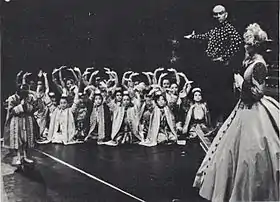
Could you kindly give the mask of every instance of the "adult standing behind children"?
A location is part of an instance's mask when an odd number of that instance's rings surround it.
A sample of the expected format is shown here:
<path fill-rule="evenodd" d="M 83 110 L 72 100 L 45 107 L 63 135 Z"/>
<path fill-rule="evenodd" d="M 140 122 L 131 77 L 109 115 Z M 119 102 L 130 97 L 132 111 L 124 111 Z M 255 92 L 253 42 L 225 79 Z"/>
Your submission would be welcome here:
<path fill-rule="evenodd" d="M 216 5 L 213 9 L 213 16 L 217 23 L 213 28 L 206 33 L 202 34 L 195 34 L 194 30 L 190 35 L 184 36 L 184 38 L 188 39 L 207 40 L 207 47 L 205 52 L 210 61 L 205 64 L 205 71 L 207 68 L 207 72 L 208 81 L 204 81 L 208 84 L 203 88 L 207 96 L 207 101 L 208 101 L 211 114 L 216 124 L 224 121 L 231 111 L 234 105 L 233 80 L 233 72 L 238 65 L 234 65 L 239 62 L 236 61 L 238 54 L 241 50 L 242 40 L 240 34 L 236 30 L 234 26 L 227 21 L 228 14 L 224 6 L 220 5 Z"/>

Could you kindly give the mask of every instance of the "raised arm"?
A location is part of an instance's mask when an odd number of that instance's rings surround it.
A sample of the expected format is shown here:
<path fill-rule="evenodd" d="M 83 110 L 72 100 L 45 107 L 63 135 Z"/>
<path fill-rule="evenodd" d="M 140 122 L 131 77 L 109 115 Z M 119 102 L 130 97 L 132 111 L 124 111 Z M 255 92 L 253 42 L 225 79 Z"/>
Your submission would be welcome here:
<path fill-rule="evenodd" d="M 82 81 L 86 87 L 87 85 L 88 87 L 89 83 L 87 79 L 88 75 L 90 74 L 90 70 L 95 68 L 85 68 L 87 69 L 83 72 L 82 77 Z"/>
<path fill-rule="evenodd" d="M 99 72 L 99 70 L 97 70 L 93 72 L 90 77 L 89 81 L 89 85 L 93 85 L 93 80 L 94 76 L 96 76 Z"/>
<path fill-rule="evenodd" d="M 45 83 L 45 94 L 48 94 L 49 92 L 49 84 L 47 76 L 47 73 L 44 72 L 43 75 Z"/>
<path fill-rule="evenodd" d="M 105 67 L 104 66 L 105 74 L 107 74 L 109 76 L 109 80 L 106 81 L 106 85 L 107 84 L 111 81 L 113 80 L 113 75 L 112 77 L 111 70 L 109 68 Z"/>
<path fill-rule="evenodd" d="M 107 74 L 109 78 L 105 83 L 106 83 L 107 88 L 111 87 L 110 86 L 110 84 L 113 80 L 114 82 L 114 76 L 112 74 L 110 69 L 108 68 L 104 68 L 105 70 L 105 74 Z"/>
<path fill-rule="evenodd" d="M 85 92 L 86 94 L 89 89 L 90 93 L 89 99 L 92 101 L 93 101 L 94 93 L 96 88 L 92 85 L 88 85 L 84 90 L 84 94 Z"/>
<path fill-rule="evenodd" d="M 31 73 L 27 72 L 23 75 L 22 82 L 22 84 L 27 84 L 26 78 L 28 77 L 26 76 L 33 75 Z"/>
<path fill-rule="evenodd" d="M 74 91 L 75 96 L 74 97 L 74 101 L 71 107 L 72 114 L 73 112 L 74 114 L 76 110 L 77 110 L 79 102 L 79 90 L 77 86 L 75 86 Z"/>
<path fill-rule="evenodd" d="M 114 87 L 115 88 L 119 85 L 119 81 L 117 73 L 115 71 L 111 71 L 111 75 L 112 75 L 115 82 Z"/>
<path fill-rule="evenodd" d="M 77 75 L 79 82 L 81 80 L 82 76 L 81 71 L 78 67 L 74 67 L 73 71 L 74 70 L 76 73 L 77 71 Z"/>
<path fill-rule="evenodd" d="M 63 89 L 64 88 L 66 87 L 66 86 L 62 76 L 62 69 L 65 69 L 67 67 L 65 66 L 61 66 L 58 71 L 59 71 L 59 77 L 60 83 Z"/>
<path fill-rule="evenodd" d="M 147 77 L 148 81 L 148 84 L 149 86 L 152 85 L 152 80 L 150 76 L 153 76 L 153 73 L 151 72 L 141 72 Z"/>
<path fill-rule="evenodd" d="M 177 73 L 179 75 L 177 76 L 181 76 L 183 77 L 185 82 L 182 90 L 180 94 L 182 95 L 184 94 L 183 98 L 184 97 L 187 96 L 190 91 L 191 87 L 191 83 L 193 83 L 193 81 L 190 81 L 187 77 L 183 72 Z"/>
<path fill-rule="evenodd" d="M 52 73 L 52 82 L 54 83 L 58 90 L 61 95 L 63 93 L 63 89 L 61 85 L 60 86 L 56 78 L 55 77 L 55 73 L 59 71 L 58 69 L 54 69 Z"/>
<path fill-rule="evenodd" d="M 122 86 L 126 89 L 128 89 L 128 87 L 125 83 L 127 79 L 126 76 L 129 74 L 134 73 L 132 71 L 128 71 L 124 73 L 122 77 Z"/>
<path fill-rule="evenodd" d="M 71 72 L 74 78 L 75 82 L 76 85 L 79 86 L 80 86 L 79 82 L 80 84 L 80 81 L 74 70 L 70 68 L 66 69 Z"/>
<path fill-rule="evenodd" d="M 162 73 L 159 77 L 158 81 L 158 85 L 161 86 L 161 84 L 162 78 L 166 76 L 168 74 L 166 73 Z"/>
<path fill-rule="evenodd" d="M 40 86 L 38 85 L 37 84 L 36 92 L 35 96 L 38 96 L 39 97 L 40 90 Z M 39 81 L 40 79 L 41 81 L 41 79 L 43 75 L 43 73 L 41 69 L 38 74 Z"/>
<path fill-rule="evenodd" d="M 112 94 L 114 94 L 115 91 L 119 84 L 118 76 L 116 72 L 113 71 L 111 72 L 110 73 L 112 77 L 113 82 L 114 80 L 114 85 L 112 87 L 108 88 L 108 92 Z"/>
<path fill-rule="evenodd" d="M 136 72 L 134 72 L 129 76 L 129 80 L 132 81 L 132 78 L 140 74 Z"/>
<path fill-rule="evenodd" d="M 22 76 L 23 71 L 21 69 L 20 72 L 19 71 L 16 77 L 16 85 L 19 86 L 21 85 L 20 78 L 21 74 Z"/>
<path fill-rule="evenodd" d="M 157 75 L 157 73 L 164 70 L 164 68 L 157 68 L 154 72 L 153 80 L 153 84 L 158 84 Z"/>
<path fill-rule="evenodd" d="M 180 84 L 180 80 L 177 70 L 173 68 L 168 69 L 169 72 L 173 72 L 175 74 L 176 82 L 179 87 Z"/>

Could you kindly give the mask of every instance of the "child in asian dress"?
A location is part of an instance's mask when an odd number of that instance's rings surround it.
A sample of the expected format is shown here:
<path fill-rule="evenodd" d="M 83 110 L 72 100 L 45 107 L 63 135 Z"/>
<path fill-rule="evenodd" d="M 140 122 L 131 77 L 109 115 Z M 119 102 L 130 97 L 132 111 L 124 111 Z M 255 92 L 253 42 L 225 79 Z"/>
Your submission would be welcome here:
<path fill-rule="evenodd" d="M 193 101 L 187 113 L 185 122 L 183 128 L 183 134 L 184 134 L 190 139 L 198 138 L 200 141 L 201 145 L 206 152 L 211 144 L 211 141 L 208 135 L 210 134 L 211 130 L 211 125 L 210 114 L 207 105 L 202 99 L 202 92 L 200 88 L 194 88 L 192 91 L 192 96 L 193 94 L 192 101 Z"/>
<path fill-rule="evenodd" d="M 34 97 L 30 94 L 28 84 L 22 84 L 19 88 L 16 93 L 8 98 L 8 108 L 6 122 L 4 128 L 4 141 L 3 146 L 7 148 L 15 150 L 17 154 L 15 161 L 13 163 L 16 165 L 21 165 L 22 159 L 28 163 L 32 163 L 34 161 L 28 157 L 28 150 L 34 147 L 35 143 L 34 141 L 35 135 L 39 133 L 39 130 L 35 119 L 33 115 L 34 111 Z"/>
<path fill-rule="evenodd" d="M 139 114 L 139 108 L 131 103 L 131 99 L 127 91 L 125 91 L 123 95 L 122 103 L 121 106 L 118 106 L 114 109 L 113 114 L 112 131 L 111 136 L 112 140 L 108 142 L 105 143 L 108 145 L 115 146 L 119 144 L 140 142 L 142 138 L 140 136 L 138 132 Z"/>
<path fill-rule="evenodd" d="M 167 104 L 167 100 L 165 96 L 159 91 L 158 91 L 155 96 L 155 106 L 151 116 L 148 134 L 147 139 L 139 144 L 146 146 L 155 146 L 162 143 L 173 144 L 177 142 L 177 138 L 176 127 L 175 118 Z"/>
<path fill-rule="evenodd" d="M 97 144 L 102 144 L 107 141 L 111 140 L 111 116 L 109 108 L 103 101 L 103 97 L 100 91 L 98 90 L 93 90 L 91 95 L 89 99 L 93 101 L 93 104 L 91 113 L 90 117 L 89 130 L 87 137 L 86 136 L 85 141 L 87 141 L 91 139 L 97 140 Z"/>
<path fill-rule="evenodd" d="M 52 142 L 53 143 L 60 143 L 65 144 L 63 145 L 78 143 L 74 139 L 76 132 L 76 130 L 74 118 L 74 114 L 77 108 L 78 103 L 79 101 L 78 88 L 75 88 L 74 91 L 75 95 L 74 100 L 74 102 L 71 107 L 69 107 L 68 102 L 68 98 L 66 95 L 62 95 L 60 99 L 60 101 L 58 107 L 56 107 L 52 108 L 52 112 L 48 134 L 48 140 Z"/>

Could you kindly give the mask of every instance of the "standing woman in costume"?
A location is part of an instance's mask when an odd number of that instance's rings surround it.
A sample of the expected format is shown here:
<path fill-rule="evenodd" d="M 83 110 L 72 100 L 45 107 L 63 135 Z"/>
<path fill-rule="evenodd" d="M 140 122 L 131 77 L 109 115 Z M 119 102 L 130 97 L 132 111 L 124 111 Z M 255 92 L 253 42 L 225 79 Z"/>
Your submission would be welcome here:
<path fill-rule="evenodd" d="M 268 38 L 266 32 L 263 31 L 257 23 L 247 26 L 244 38 L 246 55 L 243 63 L 245 70 L 243 77 L 237 73 L 235 76 L 236 87 L 241 90 L 241 97 L 235 108 L 218 132 L 201 165 L 196 175 L 194 185 L 200 189 L 200 195 L 208 200 L 217 201 L 279 201 L 279 193 L 280 149 L 279 126 L 279 103 L 272 98 L 264 95 L 265 79 L 267 72 L 266 62 L 261 54 L 264 51 L 263 44 Z"/>
<path fill-rule="evenodd" d="M 33 115 L 34 109 L 34 97 L 30 94 L 29 90 L 29 86 L 26 84 L 22 84 L 18 89 L 16 93 L 8 98 L 8 110 L 7 115 L 4 132 L 4 147 L 15 150 L 17 154 L 16 159 L 14 163 L 16 165 L 20 165 L 22 159 L 28 163 L 32 163 L 34 161 L 28 157 L 28 149 L 34 147 L 34 141 L 35 135 L 39 133 L 37 125 Z"/>

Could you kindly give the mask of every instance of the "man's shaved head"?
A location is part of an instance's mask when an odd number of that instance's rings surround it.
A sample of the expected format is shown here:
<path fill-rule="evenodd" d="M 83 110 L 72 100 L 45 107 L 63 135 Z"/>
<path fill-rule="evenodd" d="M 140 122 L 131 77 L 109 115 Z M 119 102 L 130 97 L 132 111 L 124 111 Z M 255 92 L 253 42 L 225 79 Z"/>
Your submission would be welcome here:
<path fill-rule="evenodd" d="M 228 15 L 224 6 L 220 5 L 216 5 L 213 9 L 213 17 L 217 20 L 218 20 L 219 23 L 223 23 L 226 19 Z"/>
<path fill-rule="evenodd" d="M 220 5 L 216 5 L 213 9 L 213 12 L 216 13 L 226 12 L 226 10 L 224 6 Z"/>

